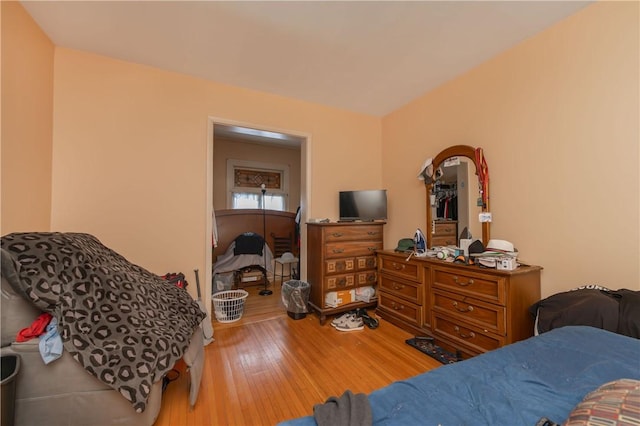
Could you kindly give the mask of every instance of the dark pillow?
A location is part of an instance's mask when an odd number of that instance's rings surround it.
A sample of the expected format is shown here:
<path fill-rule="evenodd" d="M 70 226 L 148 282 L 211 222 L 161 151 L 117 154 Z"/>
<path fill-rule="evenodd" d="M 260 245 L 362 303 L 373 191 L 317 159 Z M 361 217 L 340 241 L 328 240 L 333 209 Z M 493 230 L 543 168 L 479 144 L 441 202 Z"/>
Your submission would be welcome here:
<path fill-rule="evenodd" d="M 634 291 L 626 289 L 621 289 L 612 293 L 619 298 L 619 312 L 618 333 L 624 335 L 640 339 L 640 291 Z"/>
<path fill-rule="evenodd" d="M 640 381 L 629 379 L 620 379 L 605 384 L 586 395 L 580 403 L 576 405 L 563 425 L 568 426 L 591 425 L 611 425 L 626 424 L 631 425 L 640 423 Z"/>
<path fill-rule="evenodd" d="M 263 237 L 255 233 L 251 232 L 246 233 L 242 234 L 235 239 L 234 255 L 249 254 L 256 254 L 262 256 L 263 254 L 264 241 Z"/>
<path fill-rule="evenodd" d="M 616 297 L 611 292 L 604 290 L 584 288 L 556 294 L 540 301 L 530 307 L 531 314 L 537 318 L 536 324 L 538 333 L 543 333 L 555 328 L 570 325 L 584 325 L 603 329 L 613 332 L 617 332 L 618 326 L 619 305 Z"/>

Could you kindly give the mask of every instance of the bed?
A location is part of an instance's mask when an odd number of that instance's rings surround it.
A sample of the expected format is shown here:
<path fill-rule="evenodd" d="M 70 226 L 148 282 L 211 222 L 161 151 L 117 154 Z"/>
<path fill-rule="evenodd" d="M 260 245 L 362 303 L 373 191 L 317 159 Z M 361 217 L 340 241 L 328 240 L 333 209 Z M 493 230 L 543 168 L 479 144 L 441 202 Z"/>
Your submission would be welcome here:
<path fill-rule="evenodd" d="M 284 250 L 297 254 L 295 213 L 271 210 L 245 209 L 231 209 L 229 210 L 219 210 L 214 213 L 215 221 L 215 232 L 213 256 L 213 278 L 212 293 L 229 289 L 235 282 L 234 272 L 247 268 L 253 267 L 259 269 L 265 276 L 274 275 L 274 258 L 282 255 Z M 257 248 L 251 241 L 253 237 L 257 241 L 265 238 L 267 244 L 259 243 Z"/>
<path fill-rule="evenodd" d="M 588 393 L 599 391 L 600 386 L 621 379 L 640 380 L 640 340 L 601 329 L 587 326 L 565 326 L 464 361 L 440 367 L 409 379 L 395 382 L 368 395 L 368 399 L 374 425 L 535 425 L 543 418 L 559 423 L 565 421 Z M 305 426 L 317 424 L 313 415 L 280 423 L 280 426 Z M 635 390 L 635 403 L 638 404 L 640 388 Z M 636 407 L 635 416 L 640 412 L 640 408 Z"/>
<path fill-rule="evenodd" d="M 266 271 L 273 274 L 273 254 L 269 246 L 264 244 L 264 240 L 262 236 L 256 233 L 251 232 L 247 232 L 237 236 L 235 240 L 231 243 L 226 251 L 223 255 L 219 256 L 213 267 L 214 274 L 222 274 L 232 272 L 250 266 L 258 266 L 262 267 L 266 266 Z"/>

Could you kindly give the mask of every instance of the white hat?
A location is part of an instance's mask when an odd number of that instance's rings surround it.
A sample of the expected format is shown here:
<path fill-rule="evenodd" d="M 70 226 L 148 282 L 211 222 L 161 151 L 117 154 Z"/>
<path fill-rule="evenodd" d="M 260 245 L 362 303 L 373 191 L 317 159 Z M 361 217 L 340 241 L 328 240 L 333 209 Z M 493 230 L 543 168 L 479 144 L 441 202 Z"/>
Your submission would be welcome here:
<path fill-rule="evenodd" d="M 517 256 L 518 253 L 517 250 L 511 242 L 505 240 L 491 239 L 488 243 L 486 247 L 484 252 L 480 254 L 480 256 L 489 255 L 506 255 Z"/>
<path fill-rule="evenodd" d="M 427 158 L 429 159 L 426 159 L 422 166 L 418 175 L 418 179 L 421 180 L 429 182 L 432 180 L 433 170 L 433 163 L 432 165 L 433 159 L 431 158 Z"/>
<path fill-rule="evenodd" d="M 296 258 L 295 257 L 291 252 L 286 252 L 282 254 L 280 259 L 283 261 L 292 261 Z"/>

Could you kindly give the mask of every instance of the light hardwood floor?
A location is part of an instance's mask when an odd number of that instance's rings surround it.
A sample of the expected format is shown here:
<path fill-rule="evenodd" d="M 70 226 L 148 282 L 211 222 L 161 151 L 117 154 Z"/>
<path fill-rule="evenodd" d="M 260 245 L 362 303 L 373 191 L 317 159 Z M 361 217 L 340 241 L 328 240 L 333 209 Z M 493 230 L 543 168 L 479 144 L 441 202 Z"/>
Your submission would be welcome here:
<path fill-rule="evenodd" d="M 403 379 L 440 366 L 438 362 L 404 343 L 411 335 L 381 319 L 379 328 L 348 332 L 337 331 L 328 322 L 322 327 L 315 314 L 308 314 L 305 319 L 295 320 L 288 317 L 280 299 L 280 284 L 271 285 L 274 295 L 260 296 L 256 287 L 245 288 L 249 293 L 242 318 L 236 322 L 223 324 L 213 320 L 215 341 L 205 347 L 206 360 L 198 400 L 193 411 L 188 406 L 188 374 L 180 364 L 181 377 L 167 386 L 156 426 L 253 425 L 273 425 L 281 421 L 312 414 L 314 404 L 323 403 L 329 396 L 339 396 L 346 390 L 368 393 L 393 381 Z"/>

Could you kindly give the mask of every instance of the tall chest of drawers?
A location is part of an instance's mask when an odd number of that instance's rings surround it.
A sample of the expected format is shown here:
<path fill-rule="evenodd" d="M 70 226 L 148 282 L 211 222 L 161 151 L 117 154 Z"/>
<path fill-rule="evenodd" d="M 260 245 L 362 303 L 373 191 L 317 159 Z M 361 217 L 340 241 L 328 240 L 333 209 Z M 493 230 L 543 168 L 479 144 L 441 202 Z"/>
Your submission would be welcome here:
<path fill-rule="evenodd" d="M 533 320 L 527 309 L 540 299 L 540 266 L 522 266 L 512 271 L 489 269 L 452 263 L 430 258 L 412 258 L 407 261 L 407 255 L 382 250 L 378 255 L 380 288 L 378 311 L 379 315 L 397 325 L 414 333 L 421 333 L 435 337 L 438 344 L 451 351 L 460 351 L 463 357 L 474 356 L 529 337 L 533 334 Z M 415 291 L 423 293 L 415 298 L 406 297 L 398 292 L 405 292 L 408 285 L 417 286 Z M 398 271 L 415 271 L 422 271 L 408 281 Z M 414 316 L 411 312 L 419 312 Z M 398 299 L 404 303 L 398 304 Z"/>
<path fill-rule="evenodd" d="M 383 246 L 383 228 L 384 222 L 360 222 L 356 223 L 307 223 L 307 263 L 308 267 L 307 278 L 311 286 L 309 305 L 319 315 L 321 325 L 325 322 L 327 315 L 331 315 L 361 307 L 374 307 L 377 303 L 377 299 L 367 302 L 356 302 L 334 307 L 329 306 L 325 301 L 327 293 L 332 292 L 354 290 L 359 287 L 369 286 L 378 287 L 376 251 L 381 250 Z"/>

